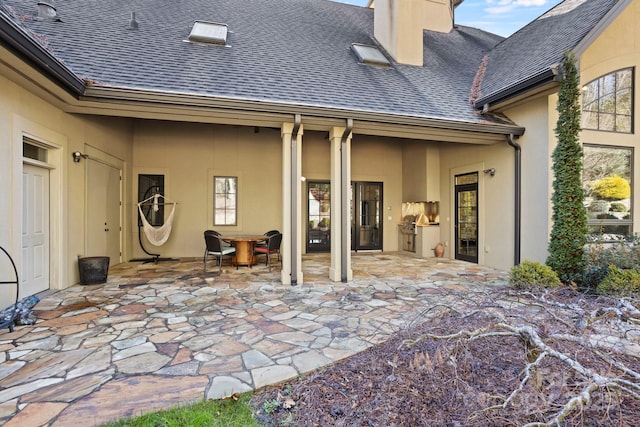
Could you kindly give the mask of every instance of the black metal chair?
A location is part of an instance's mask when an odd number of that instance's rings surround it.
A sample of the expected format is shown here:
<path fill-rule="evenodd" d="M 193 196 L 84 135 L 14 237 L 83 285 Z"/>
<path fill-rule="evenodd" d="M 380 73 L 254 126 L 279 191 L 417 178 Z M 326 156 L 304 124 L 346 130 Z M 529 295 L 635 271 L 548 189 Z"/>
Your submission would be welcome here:
<path fill-rule="evenodd" d="M 278 230 L 271 230 L 264 233 L 264 236 L 269 237 L 276 234 L 280 233 L 280 231 Z M 266 239 L 266 240 L 258 242 L 253 246 L 257 247 L 266 247 L 268 239 Z"/>
<path fill-rule="evenodd" d="M 252 253 L 255 255 L 266 255 L 266 260 L 265 265 L 269 266 L 269 271 L 271 271 L 271 265 L 270 260 L 272 254 L 278 254 L 278 262 L 280 262 L 280 248 L 282 240 L 282 233 L 278 232 L 269 236 L 266 242 L 266 246 L 262 247 L 255 246 Z"/>
<path fill-rule="evenodd" d="M 219 233 L 212 230 L 208 230 L 203 233 L 206 247 L 203 259 L 203 269 L 206 273 L 206 265 L 208 256 L 211 255 L 217 259 L 219 268 L 219 274 L 221 274 L 223 257 L 226 255 L 232 256 L 236 252 L 236 248 L 231 246 L 223 246 L 223 242 Z"/>

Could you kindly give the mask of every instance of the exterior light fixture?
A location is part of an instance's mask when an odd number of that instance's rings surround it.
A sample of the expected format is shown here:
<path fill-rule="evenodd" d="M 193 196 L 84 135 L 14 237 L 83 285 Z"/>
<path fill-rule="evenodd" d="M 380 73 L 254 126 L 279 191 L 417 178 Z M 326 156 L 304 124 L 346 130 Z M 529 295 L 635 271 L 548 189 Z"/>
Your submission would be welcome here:
<path fill-rule="evenodd" d="M 493 177 L 493 175 L 494 177 L 496 172 L 495 168 L 491 168 L 483 170 L 483 173 L 488 174 Z"/>
<path fill-rule="evenodd" d="M 89 156 L 78 151 L 76 151 L 72 153 L 73 160 L 75 163 L 79 163 L 81 158 L 88 159 Z"/>

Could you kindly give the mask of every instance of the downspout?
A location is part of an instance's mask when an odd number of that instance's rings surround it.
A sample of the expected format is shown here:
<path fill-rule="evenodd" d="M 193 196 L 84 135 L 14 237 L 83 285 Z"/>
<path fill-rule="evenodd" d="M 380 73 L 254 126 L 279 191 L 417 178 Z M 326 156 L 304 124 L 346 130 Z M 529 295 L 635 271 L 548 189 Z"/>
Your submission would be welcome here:
<path fill-rule="evenodd" d="M 297 137 L 301 123 L 301 114 L 295 114 L 293 130 L 291 136 L 291 221 L 291 286 L 297 286 L 297 259 L 298 235 L 297 230 L 298 220 L 298 211 L 297 207 L 298 203 L 298 191 L 297 191 L 299 179 L 297 175 Z"/>
<path fill-rule="evenodd" d="M 347 257 L 351 249 L 348 244 L 349 240 L 348 237 L 351 232 L 350 223 L 350 217 L 349 213 L 350 199 L 349 195 L 350 187 L 349 177 L 347 175 L 348 164 L 347 147 L 346 142 L 352 131 L 353 127 L 353 119 L 349 118 L 344 132 L 341 139 L 341 210 L 342 208 L 341 222 L 341 283 L 348 283 L 347 264 Z"/>
<path fill-rule="evenodd" d="M 521 169 L 521 146 L 514 141 L 513 134 L 507 134 L 506 138 L 509 145 L 514 148 L 515 152 L 515 216 L 514 221 L 515 225 L 514 242 L 514 265 L 516 266 L 520 264 L 521 256 L 521 208 L 522 210 L 521 177 L 522 174 Z"/>

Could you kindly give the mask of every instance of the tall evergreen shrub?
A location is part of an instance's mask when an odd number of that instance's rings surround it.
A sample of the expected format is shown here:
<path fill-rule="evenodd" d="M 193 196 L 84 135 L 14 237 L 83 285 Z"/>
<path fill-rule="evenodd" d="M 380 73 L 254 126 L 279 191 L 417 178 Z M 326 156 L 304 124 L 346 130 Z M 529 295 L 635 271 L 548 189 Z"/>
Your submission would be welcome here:
<path fill-rule="evenodd" d="M 552 155 L 554 176 L 552 202 L 553 211 L 552 216 L 553 223 L 548 250 L 549 254 L 546 264 L 554 270 L 562 281 L 580 281 L 584 268 L 583 253 L 587 235 L 586 212 L 583 204 L 584 194 L 581 180 L 583 152 L 579 142 L 580 120 L 579 95 L 579 80 L 575 62 L 575 54 L 566 53 L 562 64 L 564 75 L 560 90 L 557 108 L 559 116 L 555 130 L 557 145 Z"/>

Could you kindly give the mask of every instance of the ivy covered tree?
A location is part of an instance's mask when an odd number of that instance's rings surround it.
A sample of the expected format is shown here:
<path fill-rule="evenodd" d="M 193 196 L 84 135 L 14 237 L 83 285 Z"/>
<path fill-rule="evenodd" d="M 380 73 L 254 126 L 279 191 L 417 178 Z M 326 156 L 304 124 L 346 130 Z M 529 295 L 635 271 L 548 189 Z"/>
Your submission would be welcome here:
<path fill-rule="evenodd" d="M 583 253 L 587 235 L 586 212 L 583 204 L 584 194 L 581 177 L 583 152 L 579 142 L 580 120 L 579 95 L 579 80 L 573 53 L 566 53 L 562 64 L 564 76 L 559 93 L 557 108 L 559 116 L 555 130 L 557 145 L 552 155 L 554 176 L 552 202 L 553 211 L 552 216 L 553 223 L 548 250 L 549 254 L 546 262 L 558 275 L 563 282 L 580 281 L 584 268 Z"/>

